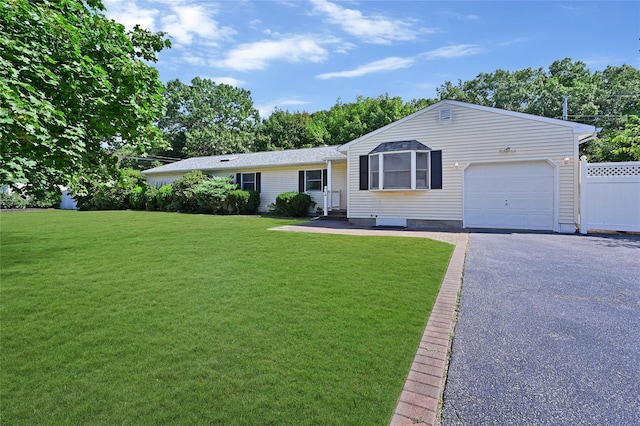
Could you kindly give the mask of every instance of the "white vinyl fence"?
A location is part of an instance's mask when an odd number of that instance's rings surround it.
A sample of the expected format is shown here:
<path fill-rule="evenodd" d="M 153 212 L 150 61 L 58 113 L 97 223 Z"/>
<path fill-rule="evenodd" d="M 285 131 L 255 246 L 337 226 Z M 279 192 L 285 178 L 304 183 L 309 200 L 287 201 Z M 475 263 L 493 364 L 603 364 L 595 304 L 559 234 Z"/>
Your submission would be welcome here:
<path fill-rule="evenodd" d="M 598 163 L 587 163 L 586 158 L 582 157 L 580 165 L 581 178 L 580 183 L 580 233 L 585 234 L 590 230 L 603 230 L 640 232 L 640 162 Z"/>
<path fill-rule="evenodd" d="M 63 189 L 62 192 L 61 198 L 60 209 L 71 210 L 76 210 L 77 208 L 76 202 L 74 198 L 70 195 L 67 189 Z"/>

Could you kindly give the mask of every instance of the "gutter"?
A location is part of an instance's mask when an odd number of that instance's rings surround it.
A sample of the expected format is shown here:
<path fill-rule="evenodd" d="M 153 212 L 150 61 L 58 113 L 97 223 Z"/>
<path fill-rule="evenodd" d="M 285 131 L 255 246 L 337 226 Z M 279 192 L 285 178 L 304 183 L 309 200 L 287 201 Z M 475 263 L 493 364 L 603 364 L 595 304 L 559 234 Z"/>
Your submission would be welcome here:
<path fill-rule="evenodd" d="M 603 129 L 601 128 L 596 128 L 596 129 L 595 133 L 582 139 L 578 141 L 578 144 L 582 144 L 590 141 L 596 138 L 598 133 Z"/>

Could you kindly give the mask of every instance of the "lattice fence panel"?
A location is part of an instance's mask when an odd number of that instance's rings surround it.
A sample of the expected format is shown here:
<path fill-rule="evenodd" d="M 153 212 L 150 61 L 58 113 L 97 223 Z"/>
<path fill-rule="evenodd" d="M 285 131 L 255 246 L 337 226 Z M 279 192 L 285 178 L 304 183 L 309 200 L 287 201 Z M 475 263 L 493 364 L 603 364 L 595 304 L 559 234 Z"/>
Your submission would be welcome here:
<path fill-rule="evenodd" d="M 614 163 L 610 165 L 596 165 L 590 164 L 588 165 L 587 174 L 590 177 L 607 177 L 636 176 L 640 176 L 640 165 L 624 165 L 626 164 L 616 165 Z"/>

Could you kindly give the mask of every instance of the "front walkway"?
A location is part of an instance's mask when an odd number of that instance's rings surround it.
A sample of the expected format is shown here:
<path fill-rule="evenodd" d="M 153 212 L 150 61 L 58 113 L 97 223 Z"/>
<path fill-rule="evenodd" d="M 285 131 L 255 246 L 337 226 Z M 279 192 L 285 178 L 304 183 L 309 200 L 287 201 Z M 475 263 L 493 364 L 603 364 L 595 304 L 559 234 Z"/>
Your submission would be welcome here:
<path fill-rule="evenodd" d="M 455 248 L 438 295 L 410 370 L 391 421 L 391 426 L 412 425 L 418 423 L 422 425 L 434 425 L 438 419 L 438 412 L 444 389 L 452 333 L 454 329 L 457 299 L 462 280 L 462 274 L 468 239 L 468 233 L 464 231 L 379 229 L 359 227 L 340 221 L 314 221 L 301 224 L 278 227 L 271 230 L 356 235 L 393 236 L 428 238 L 454 244 Z"/>

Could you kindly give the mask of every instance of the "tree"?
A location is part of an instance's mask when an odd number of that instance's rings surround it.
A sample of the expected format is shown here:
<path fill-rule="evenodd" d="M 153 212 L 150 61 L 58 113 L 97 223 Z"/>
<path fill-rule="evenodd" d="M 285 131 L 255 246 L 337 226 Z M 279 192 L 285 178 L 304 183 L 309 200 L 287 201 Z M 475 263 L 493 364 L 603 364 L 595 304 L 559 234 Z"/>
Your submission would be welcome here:
<path fill-rule="evenodd" d="M 355 102 L 345 104 L 339 99 L 329 111 L 323 111 L 312 114 L 309 125 L 312 140 L 316 134 L 326 144 L 337 145 L 346 143 L 363 135 L 400 119 L 429 104 L 428 100 L 412 101 L 405 104 L 400 97 L 390 97 L 388 93 L 375 98 L 358 96 Z"/>
<path fill-rule="evenodd" d="M 625 129 L 612 138 L 604 138 L 598 141 L 591 149 L 591 158 L 600 161 L 612 161 L 616 162 L 623 161 L 640 161 L 640 118 L 635 115 L 631 115 L 625 124 Z"/>
<path fill-rule="evenodd" d="M 292 113 L 276 108 L 268 118 L 263 120 L 260 128 L 259 137 L 254 148 L 257 151 L 264 151 L 302 148 L 316 146 L 320 144 L 314 139 L 310 129 L 310 124 L 311 118 L 309 114 L 300 112 Z"/>
<path fill-rule="evenodd" d="M 191 81 L 191 85 L 186 85 L 177 80 L 169 81 L 166 87 L 167 111 L 158 124 L 168 142 L 177 150 L 181 150 L 183 155 L 190 157 L 225 154 L 250 151 L 254 143 L 260 121 L 258 112 L 254 107 L 249 91 L 224 84 L 217 84 L 211 80 L 196 77 Z"/>
<path fill-rule="evenodd" d="M 82 175 L 95 173 L 99 170 L 112 170 L 115 161 L 109 151 L 127 145 L 140 154 L 162 143 L 160 132 L 152 123 L 161 117 L 163 107 L 162 86 L 156 69 L 144 63 L 156 61 L 156 53 L 171 45 L 163 33 L 152 33 L 139 27 L 127 32 L 124 26 L 106 18 L 103 13 L 104 7 L 100 0 L 44 0 L 37 2 L 26 0 L 3 0 L 0 5 L 0 178 L 3 184 L 14 186 L 24 185 L 25 192 L 38 193 L 58 185 L 77 186 Z"/>

